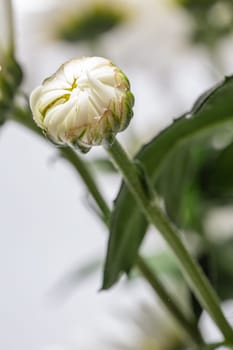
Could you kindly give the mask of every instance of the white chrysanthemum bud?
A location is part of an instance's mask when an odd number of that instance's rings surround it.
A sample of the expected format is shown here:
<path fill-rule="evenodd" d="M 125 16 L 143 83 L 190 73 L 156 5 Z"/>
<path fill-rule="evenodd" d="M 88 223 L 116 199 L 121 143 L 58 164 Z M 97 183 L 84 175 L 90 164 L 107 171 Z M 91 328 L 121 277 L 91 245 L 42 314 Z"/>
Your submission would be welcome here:
<path fill-rule="evenodd" d="M 61 66 L 54 75 L 47 79 L 37 88 L 32 93 L 30 99 L 30 104 L 36 124 L 43 129 L 48 137 L 57 144 L 71 144 L 76 145 L 85 151 L 94 145 L 100 145 L 108 138 L 120 131 L 124 130 L 128 124 L 132 116 L 132 109 L 134 101 L 133 95 L 130 91 L 130 85 L 128 80 L 121 70 L 114 65 L 107 59 L 99 57 L 85 57 L 83 58 L 70 60 Z"/>

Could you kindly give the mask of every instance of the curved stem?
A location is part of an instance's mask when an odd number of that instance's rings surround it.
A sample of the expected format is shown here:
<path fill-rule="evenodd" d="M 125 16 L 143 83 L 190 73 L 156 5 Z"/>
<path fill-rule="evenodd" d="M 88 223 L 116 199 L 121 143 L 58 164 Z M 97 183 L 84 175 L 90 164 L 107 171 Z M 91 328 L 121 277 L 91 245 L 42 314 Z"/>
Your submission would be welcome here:
<path fill-rule="evenodd" d="M 0 40 L 0 61 L 7 58 L 8 57 L 13 57 L 14 55 L 14 39 L 13 20 L 12 1 L 10 0 L 0 0 L 0 21 L 1 25 Z"/>
<path fill-rule="evenodd" d="M 171 296 L 166 290 L 162 283 L 147 264 L 143 258 L 139 256 L 137 260 L 136 265 L 142 274 L 149 284 L 159 297 L 162 302 L 167 309 L 170 313 L 177 321 L 182 327 L 182 328 L 194 343 L 196 343 L 199 345 L 204 343 L 199 332 L 197 328 L 182 312 L 177 306 L 173 300 Z M 90 171 L 86 164 L 78 155 L 73 149 L 69 148 L 61 148 L 60 153 L 72 164 L 78 172 L 83 181 L 89 190 L 98 207 L 102 211 L 103 215 L 103 220 L 107 227 L 109 226 L 109 221 L 111 212 L 107 204 L 99 190 L 97 184 L 96 184 Z"/>
<path fill-rule="evenodd" d="M 172 298 L 168 293 L 163 285 L 157 276 L 145 262 L 143 258 L 139 256 L 136 262 L 137 266 L 147 281 L 154 290 L 168 310 L 173 317 L 175 316 L 175 318 L 183 328 L 192 340 L 200 346 L 204 343 L 198 329 L 194 324 L 194 323 L 187 319 L 187 318 L 181 311 L 179 307 L 175 303 Z"/>
<path fill-rule="evenodd" d="M 142 211 L 150 223 L 154 225 L 160 232 L 174 253 L 179 263 L 181 269 L 187 281 L 200 303 L 205 308 L 221 331 L 225 338 L 229 343 L 233 344 L 233 331 L 222 311 L 220 305 L 218 298 L 205 275 L 197 263 L 189 253 L 180 238 L 176 229 L 172 225 L 166 216 L 156 203 L 156 197 L 153 188 L 146 182 L 144 178 L 141 178 L 136 167 L 116 139 L 111 145 L 106 143 L 105 147 L 115 164 L 121 172 L 128 187 Z"/>
<path fill-rule="evenodd" d="M 72 165 L 79 174 L 81 178 L 85 184 L 100 210 L 104 223 L 107 225 L 109 224 L 110 215 L 111 213 L 109 208 L 100 191 L 99 190 L 97 185 L 91 173 L 91 171 L 85 162 L 78 155 L 72 148 L 66 147 L 64 148 L 60 148 L 59 152 L 61 156 L 71 163 Z"/>
<path fill-rule="evenodd" d="M 137 263 L 138 268 L 144 277 L 151 286 L 171 315 L 178 323 L 187 334 L 194 344 L 199 345 L 204 343 L 195 324 L 186 317 L 183 312 L 179 309 L 166 289 L 142 257 L 139 256 Z M 86 164 L 73 149 L 67 147 L 59 149 L 60 154 L 73 166 L 78 173 L 89 190 L 92 196 L 103 215 L 102 217 L 105 224 L 109 227 L 109 221 L 111 214 L 111 212 L 96 183 L 89 169 Z M 39 136 L 43 136 L 41 132 L 32 119 L 31 114 L 29 109 L 15 108 L 12 112 L 11 119 L 24 126 Z"/>
<path fill-rule="evenodd" d="M 177 306 L 161 282 L 154 273 L 142 257 L 139 256 L 137 260 L 136 265 L 143 276 L 148 283 L 156 293 L 159 297 L 162 302 L 169 312 L 177 321 L 182 327 L 182 328 L 194 343 L 196 343 L 199 345 L 204 343 L 199 332 L 197 328 L 182 312 Z M 69 148 L 60 149 L 60 153 L 72 164 L 78 172 L 87 187 L 92 195 L 96 203 L 103 214 L 103 220 L 107 227 L 109 226 L 109 221 L 111 212 L 107 204 L 99 190 L 86 164 L 78 155 L 73 149 Z"/>
<path fill-rule="evenodd" d="M 136 265 L 143 276 L 148 283 L 156 293 L 159 297 L 162 302 L 169 312 L 177 321 L 182 327 L 182 328 L 194 343 L 197 343 L 198 345 L 203 344 L 202 338 L 197 328 L 182 312 L 177 306 L 161 282 L 148 265 L 143 258 L 139 256 L 137 260 Z M 102 211 L 103 215 L 103 220 L 107 227 L 109 226 L 109 221 L 111 212 L 107 204 L 99 190 L 97 185 L 94 180 L 91 174 L 89 169 L 86 164 L 78 155 L 73 149 L 69 148 L 60 149 L 60 153 L 72 164 L 78 172 L 83 181 L 89 190 L 98 207 Z"/>
<path fill-rule="evenodd" d="M 108 224 L 110 216 L 110 210 L 107 204 L 99 190 L 94 180 L 90 170 L 87 166 L 83 161 L 73 149 L 69 147 L 58 148 L 60 155 L 68 161 L 76 170 L 79 174 L 82 179 L 89 190 L 97 205 L 101 211 L 105 223 Z M 32 118 L 31 113 L 29 108 L 23 108 L 25 109 L 14 107 L 10 114 L 11 119 L 24 126 L 35 133 L 39 136 L 43 137 L 41 130 L 37 127 Z"/>

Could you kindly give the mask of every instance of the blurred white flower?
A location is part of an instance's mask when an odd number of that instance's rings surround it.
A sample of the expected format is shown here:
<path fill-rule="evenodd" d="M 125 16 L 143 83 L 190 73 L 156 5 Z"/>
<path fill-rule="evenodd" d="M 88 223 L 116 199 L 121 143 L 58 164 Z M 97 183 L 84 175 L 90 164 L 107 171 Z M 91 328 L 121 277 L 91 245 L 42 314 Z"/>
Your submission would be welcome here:
<path fill-rule="evenodd" d="M 83 151 L 88 150 L 91 146 L 101 144 L 109 137 L 126 128 L 132 116 L 132 109 L 134 101 L 133 95 L 130 91 L 130 85 L 128 80 L 121 70 L 105 58 L 97 57 L 83 57 L 85 58 L 71 60 L 62 65 L 52 76 L 44 81 L 42 85 L 35 89 L 32 93 L 30 99 L 30 103 L 34 119 L 38 126 L 43 129 L 49 138 L 54 142 L 58 144 L 71 144 L 79 146 Z"/>
<path fill-rule="evenodd" d="M 61 0 L 50 0 L 48 7 L 45 3 L 39 10 L 28 12 L 24 18 L 24 22 L 30 30 L 37 42 L 50 42 L 63 37 L 69 41 L 76 41 L 85 39 L 92 40 L 98 36 L 102 38 L 100 50 L 104 49 L 113 50 L 113 54 L 124 54 L 124 57 L 130 53 L 131 63 L 139 62 L 139 58 L 144 58 L 153 60 L 155 56 L 163 54 L 164 50 L 173 49 L 175 47 L 179 48 L 183 43 L 184 36 L 188 36 L 187 29 L 188 31 L 187 19 L 183 12 L 179 9 L 171 6 L 168 0 L 164 1 L 144 0 L 146 1 L 134 0 L 70 0 L 68 4 Z M 144 50 L 139 48 L 146 48 L 150 50 L 150 55 L 146 55 Z M 118 50 L 120 45 L 121 51 Z"/>
<path fill-rule="evenodd" d="M 107 32 L 111 31 L 132 17 L 134 10 L 134 0 L 69 0 L 68 5 L 61 0 L 50 0 L 48 7 L 45 1 L 44 6 L 37 7 L 37 5 L 31 6 L 31 11 L 28 11 L 28 19 L 39 40 L 39 41 L 48 42 L 59 40 L 74 42 L 85 40 L 90 41 L 97 39 Z"/>
<path fill-rule="evenodd" d="M 199 322 L 199 327 L 205 341 L 211 343 L 220 342 L 224 341 L 224 338 L 218 328 L 207 313 L 203 312 Z M 228 300 L 221 304 L 223 312 L 231 326 L 233 326 L 233 300 Z M 229 348 L 225 346 L 222 346 L 217 348 L 220 350 L 228 350 Z"/>
<path fill-rule="evenodd" d="M 185 344 L 187 340 L 185 336 L 176 325 L 172 318 L 162 309 L 158 303 L 156 304 L 148 302 L 147 303 L 143 302 L 138 306 L 136 310 L 132 311 L 127 310 L 117 313 L 126 329 L 124 332 L 124 340 L 121 336 L 116 339 L 113 334 L 108 340 L 106 349 L 117 350 L 174 350 Z M 102 349 L 105 349 L 104 345 Z"/>
<path fill-rule="evenodd" d="M 57 12 L 57 16 L 54 16 L 54 20 L 49 22 L 50 24 L 49 32 L 51 33 L 53 38 L 70 42 L 87 41 L 92 42 L 99 39 L 104 34 L 114 29 L 126 21 L 130 16 L 130 11 L 127 7 L 127 3 L 123 1 L 96 0 L 82 1 L 81 3 L 76 1 L 70 1 L 69 7 L 62 8 Z"/>

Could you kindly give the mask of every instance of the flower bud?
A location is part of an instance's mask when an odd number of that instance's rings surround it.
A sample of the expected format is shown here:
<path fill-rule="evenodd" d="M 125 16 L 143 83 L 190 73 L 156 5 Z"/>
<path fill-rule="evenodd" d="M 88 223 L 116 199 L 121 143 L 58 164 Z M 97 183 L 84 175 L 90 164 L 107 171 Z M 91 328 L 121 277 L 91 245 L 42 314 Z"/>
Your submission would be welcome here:
<path fill-rule="evenodd" d="M 105 58 L 97 57 L 85 57 L 83 58 L 70 60 L 61 66 L 51 77 L 46 79 L 43 83 L 32 92 L 30 99 L 30 104 L 33 114 L 33 118 L 36 123 L 54 143 L 62 145 L 77 145 L 81 150 L 86 151 L 93 145 L 99 145 L 103 143 L 118 132 L 124 130 L 127 126 L 133 114 L 132 110 L 134 99 L 130 89 L 129 81 L 122 71 Z"/>

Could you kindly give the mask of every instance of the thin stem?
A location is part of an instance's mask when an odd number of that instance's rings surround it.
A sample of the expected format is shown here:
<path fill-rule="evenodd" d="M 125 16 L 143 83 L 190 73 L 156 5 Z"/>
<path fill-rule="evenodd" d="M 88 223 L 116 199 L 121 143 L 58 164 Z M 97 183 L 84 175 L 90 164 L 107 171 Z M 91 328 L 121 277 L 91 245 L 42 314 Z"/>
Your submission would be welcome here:
<path fill-rule="evenodd" d="M 204 343 L 197 328 L 181 311 L 174 302 L 169 294 L 161 282 L 147 264 L 143 258 L 139 256 L 137 260 L 136 265 L 142 274 L 149 284 L 159 297 L 172 316 L 177 320 L 187 334 L 193 341 L 199 345 Z M 86 164 L 77 154 L 73 149 L 69 148 L 61 148 L 60 152 L 75 168 L 78 172 L 83 181 L 89 190 L 98 207 L 102 211 L 103 215 L 103 220 L 107 227 L 109 226 L 109 221 L 111 212 L 105 200 L 99 190 L 97 185 L 94 180 Z"/>
<path fill-rule="evenodd" d="M 204 343 L 198 329 L 181 311 L 178 306 L 174 302 L 157 276 L 149 267 L 145 262 L 143 258 L 139 256 L 136 262 L 137 266 L 145 278 L 152 288 L 163 302 L 163 303 L 170 312 L 173 315 L 189 336 L 193 340 L 200 346 Z"/>
<path fill-rule="evenodd" d="M 10 0 L 0 0 L 0 19 L 1 24 L 0 43 L 0 55 L 1 61 L 3 58 L 10 57 L 8 56 L 13 57 L 14 55 L 14 39 L 13 20 L 12 1 Z"/>
<path fill-rule="evenodd" d="M 194 259 L 189 253 L 181 240 L 176 229 L 172 225 L 165 214 L 162 211 L 156 203 L 156 198 L 152 186 L 148 183 L 145 189 L 145 178 L 140 178 L 139 172 L 117 140 L 115 140 L 112 145 L 106 144 L 105 147 L 115 164 L 122 173 L 125 181 L 129 189 L 150 223 L 152 223 L 160 232 L 174 253 L 179 263 L 181 269 L 187 281 L 200 303 L 205 308 L 221 331 L 227 341 L 233 344 L 233 331 L 225 317 L 221 309 L 218 297 L 200 267 Z"/>
<path fill-rule="evenodd" d="M 176 305 L 171 296 L 158 278 L 147 264 L 143 258 L 139 256 L 136 265 L 144 277 L 151 286 L 171 315 L 186 332 L 194 344 L 203 344 L 203 341 L 195 324 L 192 323 Z M 92 196 L 103 215 L 103 220 L 107 227 L 109 226 L 109 221 L 111 212 L 96 183 L 94 180 L 92 175 L 86 164 L 73 149 L 66 147 L 59 150 L 61 155 L 74 167 L 89 190 Z M 29 109 L 15 108 L 11 116 L 12 119 L 35 133 L 39 136 L 43 136 L 40 130 L 36 126 L 32 119 L 31 114 Z"/>
<path fill-rule="evenodd" d="M 99 189 L 93 177 L 89 168 L 85 162 L 78 155 L 75 151 L 74 149 L 67 147 L 63 148 L 60 148 L 59 151 L 60 155 L 66 159 L 68 161 L 69 161 L 79 174 L 89 191 L 95 201 L 101 212 L 103 220 L 104 221 L 106 225 L 108 225 L 110 217 L 110 210 Z"/>
<path fill-rule="evenodd" d="M 136 265 L 148 283 L 160 298 L 164 305 L 170 313 L 178 322 L 182 327 L 187 334 L 193 341 L 199 345 L 204 343 L 197 328 L 181 311 L 174 302 L 169 294 L 161 282 L 147 264 L 143 258 L 139 256 L 137 260 Z M 86 164 L 77 154 L 73 149 L 69 148 L 64 148 L 60 150 L 63 155 L 75 168 L 78 172 L 82 179 L 92 195 L 97 205 L 103 214 L 103 220 L 107 227 L 109 226 L 109 221 L 111 212 L 105 200 L 99 190 Z"/>
<path fill-rule="evenodd" d="M 61 156 L 71 163 L 78 173 L 86 185 L 95 201 L 101 212 L 103 216 L 103 220 L 106 224 L 109 222 L 110 214 L 110 210 L 98 188 L 88 167 L 73 149 L 69 147 L 64 147 L 58 149 Z M 10 116 L 13 120 L 20 124 L 24 126 L 38 135 L 43 137 L 41 130 L 37 127 L 32 118 L 30 110 L 26 108 L 24 109 L 15 107 Z"/>

